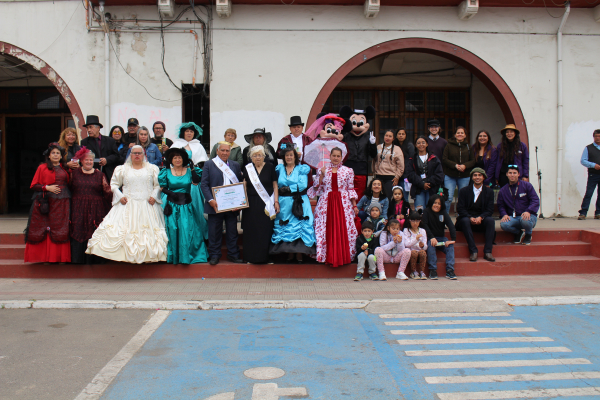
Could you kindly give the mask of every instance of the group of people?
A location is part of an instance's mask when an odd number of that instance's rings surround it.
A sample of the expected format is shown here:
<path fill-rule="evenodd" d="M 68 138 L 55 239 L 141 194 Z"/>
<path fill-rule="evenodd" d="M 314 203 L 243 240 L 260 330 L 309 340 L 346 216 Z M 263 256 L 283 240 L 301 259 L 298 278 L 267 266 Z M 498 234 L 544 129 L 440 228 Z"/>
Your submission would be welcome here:
<path fill-rule="evenodd" d="M 227 257 L 232 263 L 273 263 L 272 255 L 286 253 L 288 262 L 303 262 L 306 255 L 334 267 L 358 261 L 357 279 L 361 279 L 367 262 L 370 279 L 386 279 L 383 263 L 399 263 L 398 278 L 405 279 L 407 266 L 413 279 L 424 279 L 427 264 L 430 278 L 437 278 L 436 249 L 446 252 L 446 276 L 455 280 L 453 247 L 457 229 L 464 232 L 473 262 L 478 258 L 473 232 L 485 233 L 484 259 L 493 261 L 492 248 L 495 237 L 493 185 L 499 185 L 498 202 L 502 228 L 515 234 L 515 243 L 530 244 L 540 201 L 528 180 L 529 158 L 526 145 L 520 142 L 518 128 L 508 124 L 502 131 L 502 143 L 495 149 L 488 132 L 480 131 L 473 147 L 467 143 L 465 129 L 460 126 L 448 141 L 440 137 L 440 121 L 432 120 L 428 122 L 429 137 L 419 136 L 413 146 L 404 129 L 385 132 L 382 143 L 376 146 L 373 134 L 364 129 L 368 112 L 348 110 L 344 118 L 330 114 L 319 117 L 319 130 L 326 129 L 346 145 L 331 149 L 329 165 L 316 170 L 302 161 L 305 148 L 315 138 L 303 133 L 304 124 L 299 116 L 290 118 L 290 132 L 273 149 L 271 133 L 262 128 L 244 136 L 248 146 L 241 150 L 235 129 L 228 129 L 208 157 L 199 139 L 203 129 L 191 122 L 179 125 L 175 142 L 164 138 L 165 124 L 157 121 L 153 126 L 154 136 L 134 118 L 129 119 L 127 132 L 115 125 L 108 136 L 101 135 L 98 117 L 89 115 L 86 121 L 88 136 L 79 143 L 76 130 L 65 130 L 57 143 L 51 143 L 31 185 L 35 193 L 26 234 L 25 261 L 91 263 L 106 259 L 135 263 L 166 261 L 173 264 L 219 263 L 224 232 Z M 248 208 L 219 211 L 212 188 L 245 181 Z M 243 236 L 243 256 L 238 245 L 238 217 L 241 213 Z M 457 186 L 456 223 L 448 215 Z M 367 184 L 368 161 L 372 162 L 374 178 Z M 339 121 L 350 121 L 352 129 L 343 132 Z M 319 198 L 313 215 L 309 198 Z M 450 240 L 444 236 L 446 228 L 450 233 Z"/>

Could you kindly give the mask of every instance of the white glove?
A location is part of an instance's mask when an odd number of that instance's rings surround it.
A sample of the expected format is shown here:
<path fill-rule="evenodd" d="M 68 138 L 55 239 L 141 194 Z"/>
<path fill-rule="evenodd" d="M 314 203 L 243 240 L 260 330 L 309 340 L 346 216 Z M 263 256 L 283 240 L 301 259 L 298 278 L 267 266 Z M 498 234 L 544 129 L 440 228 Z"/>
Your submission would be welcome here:
<path fill-rule="evenodd" d="M 371 144 L 375 144 L 376 140 L 374 135 L 373 132 L 370 132 L 370 137 L 369 139 Z"/>

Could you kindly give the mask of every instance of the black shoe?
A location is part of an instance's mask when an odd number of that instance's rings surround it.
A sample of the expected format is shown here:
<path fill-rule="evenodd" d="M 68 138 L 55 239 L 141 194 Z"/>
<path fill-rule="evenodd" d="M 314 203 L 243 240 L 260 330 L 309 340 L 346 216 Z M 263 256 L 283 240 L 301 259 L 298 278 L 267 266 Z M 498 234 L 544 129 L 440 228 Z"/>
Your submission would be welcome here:
<path fill-rule="evenodd" d="M 484 255 L 484 259 L 491 262 L 495 262 L 496 261 L 492 254 L 493 253 L 485 253 Z"/>
<path fill-rule="evenodd" d="M 526 234 L 522 231 L 514 235 L 514 239 L 513 243 L 516 244 L 520 244 L 523 239 L 523 236 Z"/>
<path fill-rule="evenodd" d="M 469 261 L 474 262 L 476 262 L 478 257 L 478 253 L 471 253 L 470 256 Z"/>
<path fill-rule="evenodd" d="M 531 244 L 532 234 L 524 234 L 524 237 L 522 242 L 520 243 L 524 245 L 529 245 Z"/>
<path fill-rule="evenodd" d="M 213 257 L 209 259 L 209 263 L 210 265 L 214 265 L 218 264 L 220 259 L 216 257 Z"/>
<path fill-rule="evenodd" d="M 455 271 L 447 271 L 446 276 L 447 279 L 453 280 L 457 280 L 457 278 L 454 272 Z"/>
<path fill-rule="evenodd" d="M 227 256 L 227 259 L 232 262 L 235 263 L 243 263 L 243 260 L 239 258 L 231 256 Z"/>
<path fill-rule="evenodd" d="M 436 280 L 438 279 L 438 275 L 436 270 L 430 270 L 429 273 L 429 279 L 432 280 Z"/>

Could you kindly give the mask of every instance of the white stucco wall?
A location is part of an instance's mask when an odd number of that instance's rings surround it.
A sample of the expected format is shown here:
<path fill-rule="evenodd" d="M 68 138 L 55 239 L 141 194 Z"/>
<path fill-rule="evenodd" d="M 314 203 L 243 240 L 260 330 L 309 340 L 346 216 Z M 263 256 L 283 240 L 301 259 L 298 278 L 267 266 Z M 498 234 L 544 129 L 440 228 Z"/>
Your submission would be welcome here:
<path fill-rule="evenodd" d="M 459 21 L 454 8 L 382 7 L 377 19 L 365 20 L 360 7 L 308 6 L 247 6 L 234 4 L 232 16 L 228 19 L 215 19 L 213 37 L 213 80 L 210 84 L 211 142 L 220 140 L 226 126 L 238 129 L 238 143 L 244 145 L 243 134 L 256 127 L 267 127 L 277 141 L 288 131 L 287 122 L 292 115 L 300 115 L 306 119 L 318 93 L 330 76 L 347 60 L 362 50 L 389 40 L 411 37 L 424 37 L 445 41 L 462 47 L 482 58 L 503 77 L 519 102 L 528 127 L 530 147 L 540 146 L 540 166 L 544 174 L 544 214 L 552 215 L 556 205 L 556 32 L 561 19 L 550 18 L 543 8 L 482 8 L 471 21 Z M 97 114 L 104 118 L 104 39 L 101 33 L 86 33 L 84 21 L 84 11 L 79 1 L 0 3 L 0 40 L 16 45 L 41 57 L 63 77 L 73 92 L 85 114 Z M 573 9 L 565 28 L 564 44 L 564 105 L 565 157 L 581 153 L 583 144 L 591 142 L 591 127 L 599 122 L 600 90 L 600 25 L 594 22 L 591 9 Z M 157 98 L 175 101 L 169 102 L 152 99 L 140 85 L 127 76 L 111 53 L 111 102 L 113 106 L 128 103 L 141 107 L 149 115 L 155 110 L 171 109 L 181 106 L 180 93 L 168 82 L 160 63 L 160 43 L 158 33 L 148 33 L 136 38 L 131 34 L 111 35 L 124 67 Z M 175 83 L 191 83 L 192 71 L 193 38 L 185 34 L 166 34 L 166 67 Z M 576 215 L 581 201 L 581 182 L 585 180 L 585 169 L 570 159 L 563 164 L 563 215 Z M 494 118 L 494 124 L 501 124 L 491 98 L 473 105 L 473 130 L 477 130 L 483 119 Z M 156 19 L 156 7 L 108 7 L 107 11 L 119 17 L 134 14 Z M 535 177 L 534 153 L 532 151 L 530 176 Z M 492 31 L 506 34 L 469 33 L 463 31 Z M 202 71 L 200 62 L 197 75 L 201 81 Z M 445 30 L 432 33 L 427 29 Z M 174 126 L 168 123 L 169 134 Z M 473 91 L 480 90 L 474 82 Z"/>

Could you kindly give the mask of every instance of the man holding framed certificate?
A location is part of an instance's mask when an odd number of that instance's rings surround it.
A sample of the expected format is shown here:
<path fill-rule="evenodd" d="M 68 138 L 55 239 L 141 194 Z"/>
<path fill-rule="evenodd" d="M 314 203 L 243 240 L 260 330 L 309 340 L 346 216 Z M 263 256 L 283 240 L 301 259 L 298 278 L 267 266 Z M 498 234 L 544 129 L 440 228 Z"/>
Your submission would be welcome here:
<path fill-rule="evenodd" d="M 226 243 L 228 252 L 227 259 L 235 263 L 242 263 L 237 242 L 238 237 L 237 226 L 237 217 L 241 208 L 247 207 L 247 198 L 245 188 L 242 182 L 241 166 L 236 161 L 228 160 L 232 146 L 227 142 L 218 142 L 217 157 L 206 162 L 204 166 L 201 183 L 201 189 L 205 199 L 205 211 L 208 215 L 209 242 L 208 247 L 210 265 L 215 265 L 219 262 L 221 255 L 222 231 L 224 221 L 226 229 Z"/>

